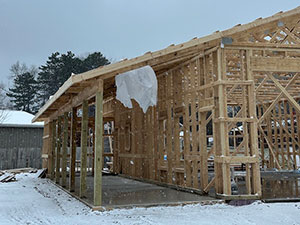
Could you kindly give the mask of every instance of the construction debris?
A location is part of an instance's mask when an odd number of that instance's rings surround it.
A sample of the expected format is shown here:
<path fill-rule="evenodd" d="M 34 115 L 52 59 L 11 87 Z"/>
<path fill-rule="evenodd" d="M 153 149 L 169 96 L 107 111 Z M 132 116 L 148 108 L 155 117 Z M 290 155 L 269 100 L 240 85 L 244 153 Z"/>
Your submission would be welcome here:
<path fill-rule="evenodd" d="M 47 169 L 43 169 L 39 171 L 40 175 L 39 173 L 38 178 L 46 178 L 46 175 Z M 37 170 L 36 171 L 37 173 Z"/>
<path fill-rule="evenodd" d="M 0 182 L 4 183 L 16 181 L 15 175 L 11 174 L 7 174 L 6 176 L 5 174 L 3 178 L 1 178 Z"/>
<path fill-rule="evenodd" d="M 21 168 L 15 169 L 5 170 L 1 172 L 13 174 L 26 173 L 26 172 L 29 173 L 36 173 L 37 171 L 37 169 L 32 168 L 28 167 L 30 168 Z"/>

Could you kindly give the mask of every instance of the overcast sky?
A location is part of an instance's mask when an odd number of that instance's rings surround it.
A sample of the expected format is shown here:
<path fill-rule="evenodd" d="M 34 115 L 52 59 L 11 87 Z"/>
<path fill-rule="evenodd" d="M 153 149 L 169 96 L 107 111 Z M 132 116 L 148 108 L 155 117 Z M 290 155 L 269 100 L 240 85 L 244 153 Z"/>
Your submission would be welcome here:
<path fill-rule="evenodd" d="M 223 30 L 240 23 L 247 23 L 259 17 L 266 17 L 278 12 L 296 8 L 299 4 L 299 0 L 270 0 L 266 1 L 258 0 L 245 1 L 239 0 L 215 1 L 185 0 L 64 0 L 0 0 L 0 81 L 7 83 L 6 79 L 9 74 L 9 67 L 17 61 L 25 62 L 28 66 L 33 65 L 39 66 L 45 63 L 50 54 L 57 51 L 63 53 L 70 50 L 77 55 L 85 55 L 90 52 L 100 51 L 108 58 L 115 61 L 125 58 L 131 58 L 143 54 L 148 51 L 155 51 L 168 46 L 172 43 L 176 44 L 187 41 L 193 38 L 207 35 L 217 30 Z"/>

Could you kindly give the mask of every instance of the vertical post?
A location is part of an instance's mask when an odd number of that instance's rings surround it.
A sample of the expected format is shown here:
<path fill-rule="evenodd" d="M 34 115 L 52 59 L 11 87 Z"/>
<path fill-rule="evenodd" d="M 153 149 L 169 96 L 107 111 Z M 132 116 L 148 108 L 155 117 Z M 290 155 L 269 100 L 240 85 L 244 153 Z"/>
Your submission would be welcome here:
<path fill-rule="evenodd" d="M 70 168 L 69 185 L 70 183 L 69 190 L 72 192 L 76 191 L 75 190 L 75 176 L 76 158 L 76 136 L 77 118 L 77 109 L 75 108 L 72 109 L 71 122 L 71 126 L 70 145 Z"/>
<path fill-rule="evenodd" d="M 56 172 L 55 176 L 56 180 L 56 183 L 59 183 L 60 179 L 60 175 L 61 175 L 60 171 L 61 161 L 61 121 L 62 119 L 60 115 L 58 118 L 57 130 L 57 134 L 56 145 L 57 146 L 56 151 Z"/>
<path fill-rule="evenodd" d="M 225 85 L 221 82 L 225 80 L 224 73 L 225 75 L 224 60 L 224 50 L 219 48 L 216 53 L 216 57 L 214 57 L 214 62 L 216 65 L 217 81 L 220 82 L 215 88 L 215 105 L 214 116 L 215 122 L 214 136 L 215 156 L 219 157 L 222 156 L 229 156 L 228 130 L 226 120 L 222 120 L 227 118 L 227 98 L 225 89 Z M 215 162 L 216 168 L 216 182 L 215 180 L 217 194 L 222 194 L 231 195 L 231 186 L 230 167 L 228 163 L 222 162 Z"/>
<path fill-rule="evenodd" d="M 54 177 L 55 175 L 55 162 L 56 156 L 55 158 L 56 142 L 56 120 L 53 120 L 51 124 L 52 130 L 51 128 L 52 132 L 51 147 L 51 153 L 52 151 L 51 158 L 51 167 L 50 176 L 52 180 L 56 177 Z"/>
<path fill-rule="evenodd" d="M 68 112 L 65 112 L 63 118 L 64 122 L 63 129 L 63 135 L 62 152 L 62 187 L 66 187 L 66 176 L 67 170 L 66 172 L 67 164 L 67 152 L 68 134 Z"/>
<path fill-rule="evenodd" d="M 222 121 L 221 123 L 220 121 L 220 137 L 221 151 L 222 155 L 227 156 L 229 155 L 228 134 L 227 123 L 226 121 Z M 225 85 L 220 85 L 218 86 L 219 98 L 219 118 L 223 118 L 227 117 L 227 100 L 225 90 Z M 231 195 L 231 188 L 230 171 L 230 167 L 228 163 L 224 163 L 222 164 L 223 186 L 223 190 L 224 194 Z M 224 80 L 224 73 L 225 71 L 223 70 L 224 50 L 222 49 L 218 49 L 217 53 L 218 75 L 218 79 L 219 81 Z"/>
<path fill-rule="evenodd" d="M 102 139 L 103 141 L 103 80 L 99 79 L 99 86 L 98 90 L 96 94 L 96 100 L 95 105 L 96 103 L 95 120 L 95 157 L 94 166 L 95 170 L 94 177 L 94 206 L 101 206 L 102 202 L 102 162 L 103 144 Z"/>
<path fill-rule="evenodd" d="M 44 122 L 43 137 L 42 155 L 42 168 L 48 169 L 49 172 L 49 162 L 50 146 L 50 142 L 49 144 L 50 138 L 49 140 L 50 134 L 50 120 L 49 122 L 48 120 Z"/>
<path fill-rule="evenodd" d="M 207 139 L 206 134 L 207 136 L 206 122 L 206 118 L 207 112 L 199 112 L 200 118 L 200 138 L 199 136 L 200 142 L 200 181 L 201 189 L 203 190 L 207 187 L 208 183 L 208 174 L 207 155 Z"/>
<path fill-rule="evenodd" d="M 48 176 L 51 178 L 52 170 L 53 170 L 52 163 L 53 159 L 52 144 L 53 134 L 52 136 L 52 131 L 53 125 L 52 127 L 53 121 L 49 121 L 49 123 L 48 137 L 47 144 L 48 158 L 47 165 L 48 163 L 47 168 L 48 168 L 47 175 Z"/>
<path fill-rule="evenodd" d="M 86 184 L 87 164 L 87 140 L 88 120 L 88 101 L 86 100 L 84 100 L 82 104 L 82 113 L 81 132 L 81 157 L 80 176 L 80 193 L 79 195 L 82 199 L 82 197 L 86 197 L 86 188 L 87 190 Z"/>
<path fill-rule="evenodd" d="M 249 124 L 250 132 L 250 142 L 251 140 L 250 147 L 250 154 L 257 157 L 259 156 L 258 145 L 258 134 L 257 121 L 254 121 Z M 259 196 L 261 196 L 261 184 L 260 171 L 260 167 L 259 163 L 254 163 L 252 166 L 252 178 L 253 192 Z M 248 87 L 248 103 L 249 117 L 252 118 L 257 118 L 256 111 L 256 106 L 255 89 L 254 82 L 253 83 L 253 84 Z M 254 78 L 252 72 L 250 68 L 250 57 L 252 54 L 252 50 L 247 50 L 246 52 L 247 68 L 247 78 L 248 80 L 252 80 L 254 81 Z"/>
<path fill-rule="evenodd" d="M 167 174 L 167 181 L 169 184 L 173 184 L 173 149 L 173 139 L 172 128 L 172 124 L 174 124 L 174 120 L 172 118 L 172 107 L 173 109 L 172 100 L 172 76 L 173 75 L 169 74 L 166 79 L 167 85 L 166 84 L 167 94 L 167 103 L 166 101 L 167 107 L 167 126 L 166 130 L 167 140 L 167 147 L 166 145 L 167 151 L 167 169 L 168 167 Z"/>

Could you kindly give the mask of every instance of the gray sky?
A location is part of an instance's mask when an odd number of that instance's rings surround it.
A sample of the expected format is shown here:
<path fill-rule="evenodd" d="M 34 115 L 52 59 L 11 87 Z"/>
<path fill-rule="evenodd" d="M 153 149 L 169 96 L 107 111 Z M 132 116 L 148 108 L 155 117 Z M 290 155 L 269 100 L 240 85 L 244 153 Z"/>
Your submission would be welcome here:
<path fill-rule="evenodd" d="M 259 17 L 266 17 L 278 12 L 296 8 L 299 4 L 299 0 L 284 1 L 280 0 L 253 0 L 249 1 L 235 0 L 220 1 L 213 0 L 209 1 L 193 0 L 72 0 L 0 0 L 0 81 L 6 82 L 10 66 L 17 61 L 24 62 L 29 66 L 34 65 L 39 66 L 45 63 L 50 54 L 57 51 L 63 53 L 70 50 L 78 55 L 85 55 L 89 52 L 100 51 L 108 58 L 116 61 L 122 58 L 131 58 L 143 54 L 148 51 L 154 51 L 168 46 L 172 43 L 176 44 L 187 41 L 193 38 L 207 35 L 217 30 L 223 30 L 231 27 L 239 23 L 247 23 Z"/>

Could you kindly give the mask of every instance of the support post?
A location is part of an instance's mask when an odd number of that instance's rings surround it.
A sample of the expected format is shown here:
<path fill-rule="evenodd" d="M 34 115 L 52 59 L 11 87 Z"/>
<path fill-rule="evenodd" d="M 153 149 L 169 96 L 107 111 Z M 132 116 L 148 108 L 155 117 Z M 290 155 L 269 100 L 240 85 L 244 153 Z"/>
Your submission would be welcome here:
<path fill-rule="evenodd" d="M 227 98 L 225 90 L 225 84 L 218 84 L 215 88 L 214 92 L 215 96 L 214 97 L 215 101 L 214 120 L 214 138 L 215 156 L 229 156 L 228 129 L 226 121 L 218 120 L 221 118 L 227 118 Z M 216 193 L 219 194 L 231 195 L 231 186 L 230 167 L 228 163 L 221 162 L 217 162 L 215 157 L 215 170 L 216 182 L 215 180 Z M 217 76 L 217 80 L 220 82 L 225 80 L 224 73 L 225 75 L 224 60 L 224 49 L 219 48 L 216 53 L 215 57 L 213 57 L 216 68 L 215 69 Z"/>
<path fill-rule="evenodd" d="M 257 121 L 255 121 L 249 124 L 250 138 L 249 137 L 250 143 L 250 154 L 257 157 L 259 156 L 258 145 L 258 132 Z M 258 195 L 260 198 L 261 194 L 261 185 L 260 166 L 258 162 L 253 164 L 252 165 L 252 185 L 253 193 Z M 257 118 L 256 111 L 256 103 L 255 92 L 255 88 L 254 84 L 250 86 L 248 86 L 248 109 L 249 117 L 252 118 Z M 247 49 L 246 53 L 247 67 L 247 79 L 249 80 L 253 80 L 254 82 L 254 78 L 252 72 L 250 68 L 250 56 L 252 55 L 252 51 Z"/>
<path fill-rule="evenodd" d="M 70 169 L 69 184 L 70 184 L 69 188 L 70 192 L 74 192 L 75 190 L 75 175 L 76 157 L 76 136 L 77 118 L 77 109 L 75 108 L 72 109 L 71 122 L 71 126 L 70 145 Z"/>
<path fill-rule="evenodd" d="M 55 162 L 56 156 L 55 158 L 56 144 L 56 120 L 53 120 L 51 123 L 52 138 L 51 139 L 51 164 L 50 177 L 53 181 L 55 177 Z"/>
<path fill-rule="evenodd" d="M 199 112 L 200 116 L 200 137 L 199 137 L 201 145 L 200 146 L 200 185 L 202 190 L 203 190 L 207 187 L 208 183 L 208 175 L 207 152 L 207 139 L 206 134 L 207 136 L 206 122 L 206 118 L 207 112 Z"/>
<path fill-rule="evenodd" d="M 63 135 L 62 152 L 62 187 L 66 187 L 66 176 L 67 170 L 66 172 L 67 166 L 67 152 L 68 134 L 68 112 L 65 112 L 63 118 L 64 122 L 63 129 Z"/>
<path fill-rule="evenodd" d="M 82 113 L 81 132 L 81 157 L 80 176 L 80 193 L 79 195 L 82 199 L 82 197 L 86 197 L 86 191 L 87 187 L 86 185 L 87 165 L 87 140 L 88 120 L 88 101 L 86 100 L 84 100 L 82 104 Z"/>
<path fill-rule="evenodd" d="M 57 131 L 56 148 L 56 171 L 55 178 L 57 185 L 60 181 L 60 177 L 61 173 L 60 174 L 61 160 L 61 121 L 62 119 L 60 115 L 58 118 Z"/>
<path fill-rule="evenodd" d="M 51 180 L 51 175 L 53 170 L 52 163 L 53 159 L 52 142 L 53 136 L 52 131 L 53 125 L 52 127 L 53 121 L 49 121 L 49 126 L 48 124 L 49 128 L 48 132 L 47 149 L 48 158 L 47 165 L 48 163 L 47 168 L 48 168 L 47 173 L 47 177 L 50 177 Z"/>
<path fill-rule="evenodd" d="M 94 206 L 101 206 L 102 202 L 102 164 L 103 142 L 103 80 L 99 79 L 99 85 L 98 90 L 96 93 L 96 100 L 95 105 L 96 103 L 95 120 L 95 153 L 94 166 L 95 170 L 94 177 Z"/>

